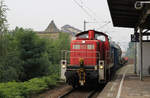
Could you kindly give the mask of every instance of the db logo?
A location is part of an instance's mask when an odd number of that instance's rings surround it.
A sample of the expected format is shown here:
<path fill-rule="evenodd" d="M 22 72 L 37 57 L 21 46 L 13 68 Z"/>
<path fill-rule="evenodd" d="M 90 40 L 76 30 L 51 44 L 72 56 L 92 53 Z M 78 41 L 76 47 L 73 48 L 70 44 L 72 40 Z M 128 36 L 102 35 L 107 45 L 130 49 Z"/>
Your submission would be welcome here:
<path fill-rule="evenodd" d="M 81 45 L 81 49 L 86 49 L 86 45 Z"/>

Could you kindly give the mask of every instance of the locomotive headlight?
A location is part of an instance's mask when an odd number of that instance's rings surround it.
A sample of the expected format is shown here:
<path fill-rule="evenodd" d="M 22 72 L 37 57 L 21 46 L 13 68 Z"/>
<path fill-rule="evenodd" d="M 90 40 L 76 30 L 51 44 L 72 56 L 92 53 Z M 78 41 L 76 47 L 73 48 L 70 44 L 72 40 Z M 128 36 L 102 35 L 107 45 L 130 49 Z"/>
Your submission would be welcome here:
<path fill-rule="evenodd" d="M 66 65 L 62 65 L 62 68 L 65 69 L 66 67 Z"/>
<path fill-rule="evenodd" d="M 100 65 L 100 69 L 103 69 L 105 67 L 102 65 Z"/>
<path fill-rule="evenodd" d="M 99 67 L 100 69 L 104 69 L 104 62 L 105 61 L 101 60 L 99 62 Z"/>
<path fill-rule="evenodd" d="M 67 65 L 67 61 L 65 60 L 61 60 L 61 65 L 63 69 L 65 69 Z"/>

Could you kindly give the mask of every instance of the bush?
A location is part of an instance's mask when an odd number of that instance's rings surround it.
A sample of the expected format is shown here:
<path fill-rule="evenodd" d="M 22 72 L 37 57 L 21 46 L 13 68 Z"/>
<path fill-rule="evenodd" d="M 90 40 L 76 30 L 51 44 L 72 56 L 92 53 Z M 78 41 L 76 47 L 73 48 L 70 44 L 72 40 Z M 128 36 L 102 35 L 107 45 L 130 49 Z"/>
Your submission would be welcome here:
<path fill-rule="evenodd" d="M 12 82 L 4 83 L 0 83 L 0 98 L 28 98 L 31 94 L 35 94 L 40 92 L 48 88 L 50 88 L 56 86 L 57 82 L 56 84 L 58 77 L 59 76 L 53 75 L 51 76 L 50 76 L 39 78 L 34 78 L 28 81 L 24 82 Z"/>
<path fill-rule="evenodd" d="M 6 83 L 1 83 L 0 86 L 0 98 L 24 98 L 24 96 L 22 96 L 21 91 L 22 88 L 20 87 L 22 87 L 21 84 L 22 83 L 13 82 L 10 82 Z"/>

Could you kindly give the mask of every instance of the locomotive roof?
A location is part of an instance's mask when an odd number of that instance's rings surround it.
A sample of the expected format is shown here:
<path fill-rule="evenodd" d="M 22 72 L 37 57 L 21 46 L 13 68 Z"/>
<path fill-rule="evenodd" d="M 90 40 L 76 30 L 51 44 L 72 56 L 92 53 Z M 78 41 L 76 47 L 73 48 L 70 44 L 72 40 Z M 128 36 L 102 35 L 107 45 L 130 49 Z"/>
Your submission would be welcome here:
<path fill-rule="evenodd" d="M 84 34 L 88 34 L 88 31 L 83 31 L 85 32 L 81 32 L 77 34 L 76 33 L 76 37 L 77 37 Z M 95 31 L 94 30 L 95 34 L 100 34 L 105 36 L 108 37 L 108 35 L 102 32 Z"/>

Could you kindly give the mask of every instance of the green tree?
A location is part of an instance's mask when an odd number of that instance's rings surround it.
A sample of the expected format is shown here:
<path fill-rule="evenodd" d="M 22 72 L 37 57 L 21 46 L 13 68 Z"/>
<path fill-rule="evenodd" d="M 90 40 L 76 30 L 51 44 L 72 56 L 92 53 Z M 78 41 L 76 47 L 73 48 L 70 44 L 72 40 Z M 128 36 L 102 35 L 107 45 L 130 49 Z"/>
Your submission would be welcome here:
<path fill-rule="evenodd" d="M 48 40 L 48 44 L 49 42 L 48 47 L 48 53 L 49 59 L 52 63 L 52 64 L 49 68 L 49 73 L 51 74 L 55 73 L 55 74 L 59 75 L 60 71 L 60 66 L 61 54 L 62 50 L 69 50 L 70 48 L 70 38 L 69 34 L 65 33 L 61 33 L 60 32 L 59 37 L 58 39 L 53 39 L 55 40 L 52 39 Z"/>
<path fill-rule="evenodd" d="M 5 82 L 14 80 L 18 80 L 20 76 L 21 70 L 21 61 L 18 56 L 18 52 L 16 48 L 17 45 L 16 44 L 12 35 L 8 34 L 8 30 L 7 30 L 8 28 L 6 16 L 6 13 L 8 9 L 6 5 L 5 5 L 3 0 L 1 0 L 0 3 L 0 82 Z"/>
<path fill-rule="evenodd" d="M 59 36 L 60 37 L 56 40 L 51 40 L 53 39 L 49 40 L 50 45 L 49 43 L 48 49 L 49 47 L 48 51 L 49 55 L 49 59 L 52 63 L 53 64 L 60 64 L 61 56 L 62 49 L 63 50 L 69 50 L 70 48 L 70 38 L 69 34 L 65 33 L 60 33 Z"/>
<path fill-rule="evenodd" d="M 7 25 L 6 22 L 7 24 L 6 13 L 8 9 L 6 5 L 5 5 L 3 0 L 1 0 L 0 3 L 0 56 L 5 56 L 7 53 L 8 44 L 7 33 L 6 35 L 7 31 Z"/>
<path fill-rule="evenodd" d="M 3 37 L 0 38 L 0 82 L 4 82 L 16 80 L 17 81 L 19 81 L 19 79 L 22 73 L 22 62 L 19 57 L 19 51 L 18 51 L 15 37 L 9 34 L 4 34 Z M 6 47 L 1 47 L 4 46 Z"/>
<path fill-rule="evenodd" d="M 19 33 L 20 32 L 21 33 L 18 37 L 19 47 L 20 53 L 20 57 L 23 62 L 24 74 L 25 72 L 23 80 L 27 80 L 32 78 L 35 77 L 39 77 L 44 75 L 48 75 L 48 68 L 50 64 L 50 62 L 48 58 L 47 49 L 47 45 L 45 40 L 43 39 L 41 39 L 35 34 L 36 33 L 30 30 L 26 30 L 20 29 Z"/>
<path fill-rule="evenodd" d="M 1 0 L 0 3 L 0 33 L 3 33 L 7 31 L 7 25 L 6 22 L 7 24 L 6 13 L 8 9 L 6 5 L 5 5 L 3 0 Z"/>

